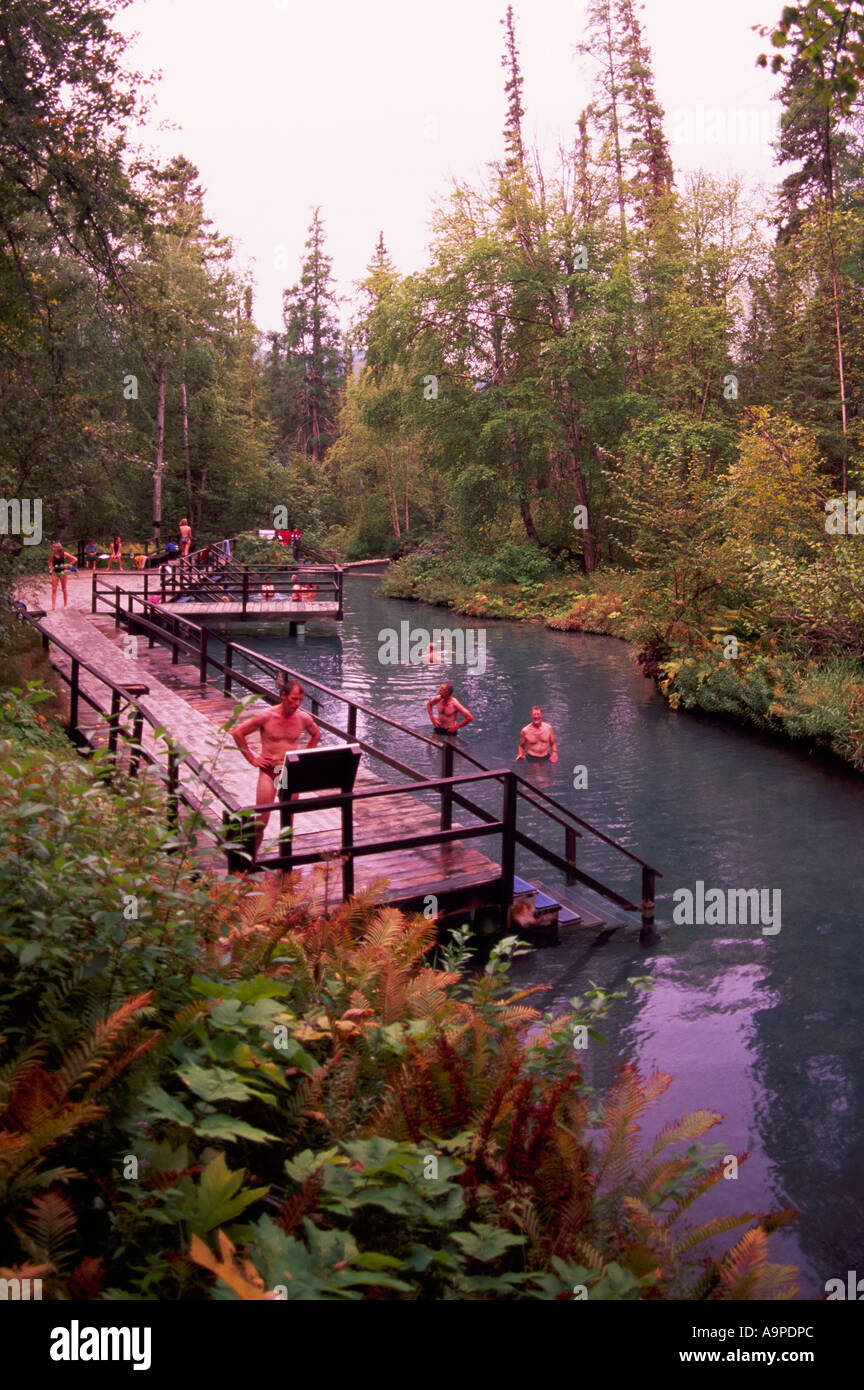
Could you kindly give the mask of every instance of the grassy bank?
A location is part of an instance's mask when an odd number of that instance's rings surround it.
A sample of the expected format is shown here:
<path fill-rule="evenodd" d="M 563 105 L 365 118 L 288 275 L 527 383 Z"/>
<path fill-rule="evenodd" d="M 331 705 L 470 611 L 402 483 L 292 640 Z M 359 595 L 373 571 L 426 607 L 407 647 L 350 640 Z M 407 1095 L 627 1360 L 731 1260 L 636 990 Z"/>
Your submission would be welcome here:
<path fill-rule="evenodd" d="M 833 613 L 825 616 L 819 642 L 794 645 L 777 622 L 767 621 L 757 610 L 750 595 L 724 592 L 719 586 L 707 592 L 696 611 L 670 591 L 666 574 L 617 570 L 596 571 L 592 576 L 557 571 L 525 548 L 513 546 L 512 554 L 491 564 L 429 551 L 416 552 L 392 566 L 381 587 L 387 595 L 448 606 L 465 616 L 540 621 L 554 630 L 606 634 L 628 641 L 645 675 L 654 678 L 672 708 L 705 712 L 747 722 L 772 733 L 826 748 L 858 769 L 864 770 L 864 667 L 842 627 L 843 643 L 831 641 Z"/>

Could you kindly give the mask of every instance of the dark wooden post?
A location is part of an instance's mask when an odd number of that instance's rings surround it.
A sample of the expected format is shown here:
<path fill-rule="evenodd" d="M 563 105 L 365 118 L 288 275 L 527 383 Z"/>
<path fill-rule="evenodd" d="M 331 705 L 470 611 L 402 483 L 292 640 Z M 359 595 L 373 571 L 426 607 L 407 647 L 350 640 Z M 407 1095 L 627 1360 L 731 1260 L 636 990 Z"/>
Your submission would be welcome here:
<path fill-rule="evenodd" d="M 655 901 L 655 871 L 643 865 L 642 874 L 642 898 L 641 909 L 643 929 L 652 930 L 654 923 Z"/>
<path fill-rule="evenodd" d="M 206 675 L 207 664 L 208 629 L 203 625 L 200 630 L 200 653 L 199 684 L 206 684 L 207 674 Z"/>
<path fill-rule="evenodd" d="M 441 801 L 440 830 L 448 830 L 452 828 L 452 787 L 441 787 Z M 454 749 L 450 741 L 444 741 L 442 745 L 441 770 L 441 778 L 449 778 L 453 776 Z"/>
<path fill-rule="evenodd" d="M 227 810 L 223 812 L 224 846 L 229 873 L 240 873 L 248 871 L 254 858 L 254 848 L 256 829 L 255 817 L 248 814 L 233 814 Z"/>
<path fill-rule="evenodd" d="M 230 694 L 232 690 L 233 650 L 233 642 L 226 641 L 225 648 L 224 663 L 226 667 L 224 674 L 224 683 L 223 688 L 226 695 Z"/>
<path fill-rule="evenodd" d="M 348 801 L 342 805 L 342 845 L 344 858 L 342 869 L 343 900 L 347 901 L 355 892 L 354 869 L 353 840 L 353 801 Z M 347 790 L 343 785 L 343 791 Z"/>
<path fill-rule="evenodd" d="M 517 826 L 517 785 L 515 775 L 510 772 L 504 775 L 502 817 L 504 826 L 502 834 L 500 899 L 502 920 L 500 925 L 506 928 L 508 912 L 513 905 L 515 865 L 515 834 Z"/>
<path fill-rule="evenodd" d="M 95 569 L 92 573 L 91 596 L 91 613 L 95 614 L 97 610 L 97 572 Z"/>
<path fill-rule="evenodd" d="M 115 586 L 115 629 L 119 628 L 120 624 L 121 611 L 121 602 L 120 598 L 121 590 L 119 586 Z"/>
<path fill-rule="evenodd" d="M 163 563 L 160 567 L 160 579 L 161 601 L 164 603 L 166 596 L 166 567 Z"/>
<path fill-rule="evenodd" d="M 290 797 L 283 775 L 277 785 L 279 803 L 280 831 L 279 851 L 280 859 L 280 867 L 283 873 L 290 873 L 292 868 L 293 827 L 291 826 Z"/>
<path fill-rule="evenodd" d="M 177 756 L 173 744 L 168 748 L 167 801 L 167 823 L 169 831 L 176 832 L 179 823 L 178 786 L 179 781 Z"/>
<path fill-rule="evenodd" d="M 248 600 L 249 576 L 248 566 L 244 566 L 242 578 L 242 616 L 245 620 Z"/>
<path fill-rule="evenodd" d="M 348 710 L 348 721 L 347 734 L 352 739 L 356 738 L 357 716 L 357 709 L 354 704 L 350 704 Z"/>
<path fill-rule="evenodd" d="M 109 719 L 109 732 L 108 745 L 111 762 L 111 773 L 113 773 L 116 760 L 119 729 L 120 697 L 119 691 L 113 689 L 111 695 L 111 709 Z"/>
<path fill-rule="evenodd" d="M 146 567 L 143 572 L 144 576 L 144 599 L 145 603 L 149 603 L 149 574 Z"/>
<path fill-rule="evenodd" d="M 179 650 L 176 639 L 179 632 L 179 624 L 176 616 L 172 616 L 171 620 L 172 626 L 171 630 L 174 640 L 172 643 L 172 665 L 178 664 L 179 656 Z"/>
<path fill-rule="evenodd" d="M 319 702 L 316 698 L 312 697 L 310 703 L 311 707 L 311 711 L 313 718 L 318 717 L 320 710 Z"/>
<path fill-rule="evenodd" d="M 78 659 L 72 658 L 71 663 L 69 732 L 72 737 L 76 735 L 78 720 L 79 688 L 79 673 L 80 667 Z"/>
<path fill-rule="evenodd" d="M 129 763 L 129 778 L 137 778 L 142 746 L 143 732 L 143 712 L 137 705 L 134 710 L 133 725 L 133 739 Z"/>
<path fill-rule="evenodd" d="M 575 828 L 569 826 L 565 828 L 565 858 L 570 865 L 576 866 L 577 858 L 577 834 Z M 579 882 L 576 876 L 568 871 L 566 875 L 566 883 L 569 887 Z"/>

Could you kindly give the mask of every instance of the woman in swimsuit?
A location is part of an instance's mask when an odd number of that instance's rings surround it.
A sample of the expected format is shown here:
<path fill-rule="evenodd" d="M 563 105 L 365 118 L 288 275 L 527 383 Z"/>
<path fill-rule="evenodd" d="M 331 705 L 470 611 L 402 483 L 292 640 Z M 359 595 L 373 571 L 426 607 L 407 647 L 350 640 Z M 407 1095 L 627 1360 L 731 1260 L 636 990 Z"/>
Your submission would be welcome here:
<path fill-rule="evenodd" d="M 435 731 L 440 733 L 455 734 L 473 720 L 473 715 L 457 700 L 453 696 L 453 685 L 447 681 L 440 686 L 438 696 L 427 701 L 427 710 Z M 456 723 L 460 714 L 466 716 L 460 723 Z M 432 710 L 437 705 L 437 715 Z"/>
<path fill-rule="evenodd" d="M 191 547 L 192 531 L 187 519 L 185 517 L 180 520 L 179 530 L 181 553 L 181 557 L 188 555 Z"/>
<path fill-rule="evenodd" d="M 107 569 L 109 572 L 116 560 L 119 570 L 123 571 L 122 558 L 122 542 L 120 537 L 116 536 L 113 540 L 109 549 L 109 555 Z"/>
<path fill-rule="evenodd" d="M 52 612 L 55 608 L 58 582 L 62 588 L 63 606 L 67 607 L 67 563 L 76 563 L 76 557 L 66 552 L 60 541 L 54 541 L 49 558 L 49 571 L 52 583 Z"/>

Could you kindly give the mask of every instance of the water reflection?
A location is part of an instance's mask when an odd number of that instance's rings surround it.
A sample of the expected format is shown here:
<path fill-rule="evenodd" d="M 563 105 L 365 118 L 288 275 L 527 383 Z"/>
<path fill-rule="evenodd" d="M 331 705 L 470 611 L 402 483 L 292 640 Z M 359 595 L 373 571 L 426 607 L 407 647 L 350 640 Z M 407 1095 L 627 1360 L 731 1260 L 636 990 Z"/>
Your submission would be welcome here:
<path fill-rule="evenodd" d="M 820 1297 L 825 1281 L 860 1266 L 864 1219 L 864 1064 L 860 1033 L 864 962 L 860 945 L 864 913 L 864 784 L 858 774 L 750 731 L 671 711 L 637 669 L 623 644 L 607 639 L 550 632 L 536 626 L 486 622 L 486 672 L 453 666 L 383 667 L 378 660 L 380 631 L 407 619 L 413 627 L 470 627 L 471 621 L 420 605 L 374 598 L 370 581 L 347 581 L 343 640 L 309 626 L 303 646 L 274 636 L 253 645 L 427 734 L 426 702 L 448 678 L 475 721 L 453 741 L 491 767 L 510 766 L 664 871 L 657 885 L 658 945 L 649 953 L 639 950 L 638 925 L 596 949 L 584 932 L 571 931 L 556 950 L 539 951 L 517 966 L 520 980 L 548 985 L 547 1007 L 562 1007 L 592 979 L 607 990 L 626 989 L 628 976 L 648 973 L 655 987 L 617 1003 L 603 1030 L 609 1042 L 583 1055 L 594 1084 L 606 1085 L 623 1059 L 668 1072 L 676 1079 L 656 1111 L 656 1128 L 689 1110 L 710 1108 L 725 1119 L 712 1134 L 732 1154 L 751 1151 L 735 1182 L 720 1183 L 693 1208 L 694 1219 L 724 1212 L 794 1206 L 802 1213 L 794 1226 L 772 1236 L 773 1258 L 801 1266 L 804 1297 Z M 700 880 L 711 886 L 782 890 L 782 931 L 767 939 L 757 926 L 675 926 L 671 920 L 671 894 Z M 533 702 L 555 730 L 561 760 L 532 766 L 514 757 Z M 357 732 L 432 775 L 438 774 L 440 754 L 362 717 Z M 612 850 L 579 841 L 581 865 L 632 897 L 639 892 L 639 875 L 623 871 Z M 563 831 L 529 809 L 526 828 L 563 854 Z M 555 886 L 556 872 L 520 852 L 517 871 Z M 587 768 L 587 786 L 573 787 L 575 765 Z"/>

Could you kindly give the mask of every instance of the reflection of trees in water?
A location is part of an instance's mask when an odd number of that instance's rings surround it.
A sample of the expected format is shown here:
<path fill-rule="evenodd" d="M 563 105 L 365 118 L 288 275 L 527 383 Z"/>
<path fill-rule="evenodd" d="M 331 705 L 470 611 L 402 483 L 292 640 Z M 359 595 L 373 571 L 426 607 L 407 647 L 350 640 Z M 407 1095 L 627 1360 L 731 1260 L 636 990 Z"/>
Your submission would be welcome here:
<path fill-rule="evenodd" d="M 761 1088 L 755 1116 L 764 1152 L 776 1170 L 775 1190 L 777 1203 L 799 1207 L 800 1213 L 794 1228 L 802 1249 L 813 1265 L 821 1282 L 860 1267 L 864 1237 L 864 1117 L 862 1113 L 860 1009 L 864 979 L 860 956 L 848 945 L 848 969 L 838 968 L 837 945 L 830 949 L 831 937 L 812 931 L 778 941 L 768 957 L 765 982 L 777 1003 L 754 1014 L 754 1074 Z"/>

